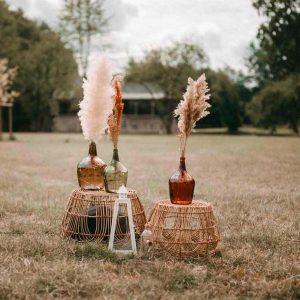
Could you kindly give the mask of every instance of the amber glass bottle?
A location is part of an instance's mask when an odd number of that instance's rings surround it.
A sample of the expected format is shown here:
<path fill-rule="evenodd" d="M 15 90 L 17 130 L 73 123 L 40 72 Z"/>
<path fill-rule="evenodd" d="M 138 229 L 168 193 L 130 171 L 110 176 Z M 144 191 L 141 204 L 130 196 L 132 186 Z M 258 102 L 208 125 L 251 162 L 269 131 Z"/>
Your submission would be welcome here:
<path fill-rule="evenodd" d="M 119 149 L 114 149 L 113 151 L 113 155 L 111 163 L 105 168 L 105 187 L 107 192 L 115 192 L 115 194 L 122 185 L 126 186 L 127 184 L 128 171 L 126 167 L 119 161 L 118 150 Z"/>
<path fill-rule="evenodd" d="M 173 204 L 187 205 L 192 203 L 193 196 L 194 192 L 195 182 L 191 175 L 188 174 L 186 170 L 185 161 L 185 157 L 181 157 L 180 160 L 179 168 L 172 176 L 169 180 L 169 187 L 170 199 Z"/>
<path fill-rule="evenodd" d="M 89 151 L 88 156 L 81 160 L 78 165 L 77 168 L 78 181 L 79 185 L 82 189 L 91 190 L 98 190 L 104 187 L 104 172 L 106 165 L 97 155 L 97 151 L 95 142 L 91 141 L 89 145 Z"/>

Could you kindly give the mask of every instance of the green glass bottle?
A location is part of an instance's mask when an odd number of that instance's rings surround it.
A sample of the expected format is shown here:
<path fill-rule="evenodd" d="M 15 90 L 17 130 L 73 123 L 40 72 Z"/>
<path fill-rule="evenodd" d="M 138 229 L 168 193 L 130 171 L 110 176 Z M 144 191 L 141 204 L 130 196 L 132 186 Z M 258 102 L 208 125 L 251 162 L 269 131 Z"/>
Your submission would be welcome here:
<path fill-rule="evenodd" d="M 105 188 L 107 192 L 112 192 L 116 193 L 118 190 L 122 185 L 126 186 L 127 184 L 128 171 L 126 167 L 119 161 L 118 150 L 119 149 L 114 149 L 113 152 L 113 156 L 111 162 L 105 169 Z"/>

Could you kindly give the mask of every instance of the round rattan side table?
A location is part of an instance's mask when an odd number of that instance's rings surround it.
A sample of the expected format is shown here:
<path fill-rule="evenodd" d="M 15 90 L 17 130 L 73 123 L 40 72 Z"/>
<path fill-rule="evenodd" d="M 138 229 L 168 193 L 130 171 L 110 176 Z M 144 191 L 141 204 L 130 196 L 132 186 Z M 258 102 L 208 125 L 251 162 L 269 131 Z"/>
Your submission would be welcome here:
<path fill-rule="evenodd" d="M 201 201 L 194 201 L 189 205 L 176 205 L 171 203 L 169 199 L 157 202 L 151 214 L 149 221 L 153 235 L 154 244 L 157 251 L 167 255 L 181 258 L 198 257 L 206 255 L 213 252 L 215 250 L 220 239 L 215 217 L 213 213 L 212 207 L 209 203 Z"/>
<path fill-rule="evenodd" d="M 116 193 L 108 193 L 103 190 L 95 191 L 79 189 L 75 189 L 71 194 L 63 217 L 62 226 L 63 237 L 83 242 L 94 241 L 108 241 L 110 233 L 113 211 L 115 200 L 119 195 Z M 137 235 L 141 234 L 145 226 L 146 220 L 144 209 L 135 190 L 129 190 L 128 197 L 131 200 L 133 216 L 133 220 L 135 227 L 135 231 Z M 121 239 L 127 227 L 128 223 L 127 211 L 125 208 L 123 214 L 121 206 L 116 229 L 116 235 Z"/>

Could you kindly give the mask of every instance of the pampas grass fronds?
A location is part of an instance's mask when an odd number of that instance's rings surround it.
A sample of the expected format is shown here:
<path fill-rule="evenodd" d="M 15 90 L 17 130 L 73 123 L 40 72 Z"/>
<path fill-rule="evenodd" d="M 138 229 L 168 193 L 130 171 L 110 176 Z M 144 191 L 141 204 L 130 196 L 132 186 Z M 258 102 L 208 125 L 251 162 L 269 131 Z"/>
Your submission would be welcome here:
<path fill-rule="evenodd" d="M 185 157 L 185 153 L 187 138 L 195 126 L 196 122 L 200 119 L 204 117 L 210 113 L 207 110 L 211 105 L 207 102 L 211 96 L 206 93 L 209 91 L 208 86 L 206 80 L 205 74 L 202 74 L 195 82 L 192 78 L 188 78 L 188 84 L 187 89 L 183 96 L 183 100 L 181 100 L 174 112 L 174 116 L 179 117 L 178 124 L 179 133 L 180 141 L 180 151 L 181 157 Z"/>
<path fill-rule="evenodd" d="M 121 127 L 121 123 L 123 112 L 124 103 L 122 101 L 121 80 L 124 78 L 120 75 L 116 75 L 113 81 L 113 86 L 115 90 L 114 101 L 114 107 L 113 112 L 108 118 L 107 122 L 109 129 L 109 133 L 111 137 L 114 147 L 114 149 L 117 149 L 118 143 L 118 138 L 120 131 Z"/>
<path fill-rule="evenodd" d="M 5 103 L 12 103 L 16 97 L 20 95 L 19 93 L 11 89 L 14 79 L 17 74 L 17 68 L 8 68 L 8 60 L 6 59 L 0 59 L 0 102 Z"/>
<path fill-rule="evenodd" d="M 94 142 L 99 140 L 107 127 L 107 119 L 112 110 L 112 103 L 111 98 L 113 95 L 113 91 L 111 85 L 112 74 L 109 60 L 106 55 L 101 55 L 95 59 L 88 71 L 87 78 L 83 83 L 83 90 L 84 94 L 83 99 L 79 104 L 80 108 L 78 115 L 80 120 L 84 137 L 89 140 Z"/>

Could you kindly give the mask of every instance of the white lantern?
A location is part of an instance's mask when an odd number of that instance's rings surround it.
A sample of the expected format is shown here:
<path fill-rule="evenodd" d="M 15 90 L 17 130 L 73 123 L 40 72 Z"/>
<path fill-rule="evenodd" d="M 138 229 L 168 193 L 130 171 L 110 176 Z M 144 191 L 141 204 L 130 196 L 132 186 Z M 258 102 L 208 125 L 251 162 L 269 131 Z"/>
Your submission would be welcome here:
<path fill-rule="evenodd" d="M 121 200 L 128 199 L 128 192 L 127 188 L 123 185 L 118 189 L 118 199 L 123 199 Z"/>
<path fill-rule="evenodd" d="M 115 252 L 125 254 L 133 254 L 135 255 L 137 253 L 135 235 L 135 231 L 134 227 L 132 210 L 131 201 L 128 197 L 128 191 L 124 185 L 123 185 L 119 188 L 118 193 L 118 198 L 115 200 L 112 221 L 111 230 L 108 249 Z M 114 249 L 114 242 L 116 229 L 117 225 L 119 209 L 121 204 L 126 205 L 127 211 L 129 230 L 131 245 L 131 250 L 118 250 Z"/>

